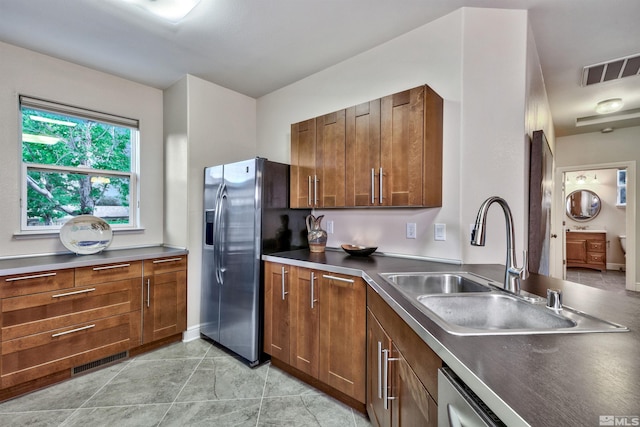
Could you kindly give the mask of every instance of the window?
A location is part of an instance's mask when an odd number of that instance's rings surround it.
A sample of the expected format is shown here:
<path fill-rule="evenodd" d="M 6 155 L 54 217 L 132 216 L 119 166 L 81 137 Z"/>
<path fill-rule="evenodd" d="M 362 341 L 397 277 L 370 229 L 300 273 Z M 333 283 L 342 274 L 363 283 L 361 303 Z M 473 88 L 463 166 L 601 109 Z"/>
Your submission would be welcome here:
<path fill-rule="evenodd" d="M 22 124 L 21 146 L 23 167 L 21 212 L 22 230 L 57 230 L 70 218 L 82 214 L 94 215 L 102 218 L 116 228 L 132 228 L 137 226 L 137 180 L 138 170 L 136 158 L 139 128 L 138 121 L 28 97 L 20 96 Z"/>
<path fill-rule="evenodd" d="M 626 207 L 626 191 L 627 183 L 626 176 L 627 172 L 626 169 L 618 169 L 617 172 L 617 195 L 616 206 L 621 207 Z"/>

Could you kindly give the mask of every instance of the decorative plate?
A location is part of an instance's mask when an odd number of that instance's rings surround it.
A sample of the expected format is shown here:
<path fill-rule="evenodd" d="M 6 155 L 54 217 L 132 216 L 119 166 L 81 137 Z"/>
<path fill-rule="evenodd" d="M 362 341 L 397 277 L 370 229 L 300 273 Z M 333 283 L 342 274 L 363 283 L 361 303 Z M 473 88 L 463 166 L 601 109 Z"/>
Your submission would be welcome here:
<path fill-rule="evenodd" d="M 355 256 L 367 256 L 371 254 L 377 250 L 377 247 L 368 247 L 356 245 L 346 244 L 341 245 L 342 249 L 350 255 Z"/>
<path fill-rule="evenodd" d="M 102 219 L 91 215 L 80 215 L 69 220 L 60 228 L 60 239 L 63 245 L 68 249 L 77 254 L 92 254 L 100 252 L 111 243 L 113 235 L 110 225 Z"/>

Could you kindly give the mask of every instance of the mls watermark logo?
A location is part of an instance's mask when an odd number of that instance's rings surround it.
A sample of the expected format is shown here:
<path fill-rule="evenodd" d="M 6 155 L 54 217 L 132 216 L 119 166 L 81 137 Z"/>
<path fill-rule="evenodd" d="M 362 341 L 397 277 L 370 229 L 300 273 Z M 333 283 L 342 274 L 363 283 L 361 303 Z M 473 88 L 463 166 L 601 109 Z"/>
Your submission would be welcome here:
<path fill-rule="evenodd" d="M 599 416 L 599 426 L 640 426 L 640 416 L 624 416 L 604 415 Z"/>

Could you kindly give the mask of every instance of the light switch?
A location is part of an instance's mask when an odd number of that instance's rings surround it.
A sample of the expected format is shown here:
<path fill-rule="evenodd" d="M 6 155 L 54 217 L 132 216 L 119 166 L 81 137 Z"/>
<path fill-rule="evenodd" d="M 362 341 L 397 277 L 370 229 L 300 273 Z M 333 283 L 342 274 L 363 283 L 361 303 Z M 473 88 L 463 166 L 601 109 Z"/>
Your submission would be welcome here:
<path fill-rule="evenodd" d="M 334 221 L 327 221 L 326 226 L 326 232 L 329 234 L 333 234 L 334 232 Z"/>
<path fill-rule="evenodd" d="M 437 223 L 435 224 L 434 225 L 434 240 L 439 241 L 445 241 L 446 239 L 446 224 Z"/>

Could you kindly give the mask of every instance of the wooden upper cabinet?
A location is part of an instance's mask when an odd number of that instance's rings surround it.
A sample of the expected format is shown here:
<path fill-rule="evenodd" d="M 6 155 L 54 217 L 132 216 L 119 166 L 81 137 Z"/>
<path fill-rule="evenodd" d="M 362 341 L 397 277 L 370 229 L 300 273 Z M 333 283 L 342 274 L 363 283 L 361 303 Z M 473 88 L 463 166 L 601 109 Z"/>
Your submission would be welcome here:
<path fill-rule="evenodd" d="M 428 86 L 421 86 L 292 125 L 291 138 L 291 207 L 297 208 L 310 207 L 314 208 L 387 206 L 402 207 L 438 207 L 442 205 L 442 173 L 443 99 Z"/>
<path fill-rule="evenodd" d="M 426 85 L 384 97 L 381 101 L 381 126 L 382 202 L 382 206 L 419 206 L 432 207 L 441 206 L 442 200 L 442 99 Z"/>
<path fill-rule="evenodd" d="M 379 205 L 380 201 L 379 185 L 380 155 L 380 99 L 372 101 L 348 108 L 346 112 L 346 202 L 346 206 L 363 207 Z"/>
<path fill-rule="evenodd" d="M 345 207 L 345 109 L 316 118 L 316 187 L 314 191 L 314 207 Z"/>
<path fill-rule="evenodd" d="M 290 192 L 290 208 L 306 208 L 314 206 L 314 190 L 316 175 L 316 118 L 297 123 L 291 125 L 291 147 Z"/>

